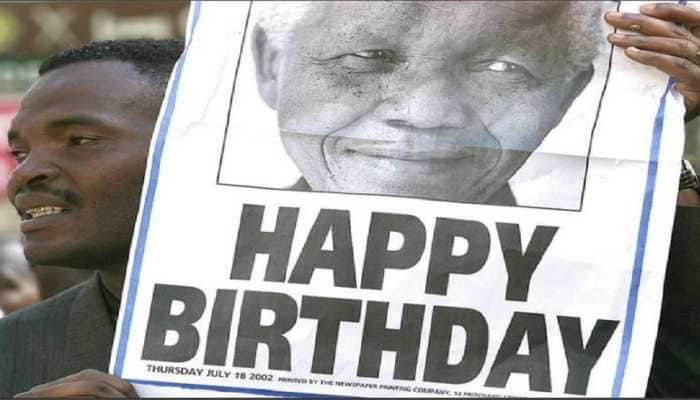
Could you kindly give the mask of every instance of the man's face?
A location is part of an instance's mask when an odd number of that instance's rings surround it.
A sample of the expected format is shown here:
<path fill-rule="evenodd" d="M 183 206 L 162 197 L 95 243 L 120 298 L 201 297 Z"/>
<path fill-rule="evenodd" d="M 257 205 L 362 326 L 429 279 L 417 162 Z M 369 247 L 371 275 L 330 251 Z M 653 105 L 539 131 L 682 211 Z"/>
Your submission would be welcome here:
<path fill-rule="evenodd" d="M 294 32 L 283 52 L 275 57 L 275 92 L 267 95 L 268 101 L 278 112 L 279 126 L 285 148 L 313 190 L 414 196 L 455 201 L 484 202 L 506 183 L 557 123 L 591 77 L 591 68 L 574 68 L 568 60 L 570 56 L 562 38 L 560 15 L 565 5 L 478 2 L 324 2 L 314 4 Z"/>
<path fill-rule="evenodd" d="M 34 264 L 100 268 L 111 263 L 118 265 L 126 262 L 139 200 L 150 137 L 158 108 L 144 101 L 144 80 L 131 64 L 119 62 L 103 61 L 78 63 L 59 68 L 41 77 L 25 96 L 8 134 L 10 147 L 19 164 L 10 178 L 7 195 L 22 217 L 20 229 L 24 235 L 26 256 Z"/>

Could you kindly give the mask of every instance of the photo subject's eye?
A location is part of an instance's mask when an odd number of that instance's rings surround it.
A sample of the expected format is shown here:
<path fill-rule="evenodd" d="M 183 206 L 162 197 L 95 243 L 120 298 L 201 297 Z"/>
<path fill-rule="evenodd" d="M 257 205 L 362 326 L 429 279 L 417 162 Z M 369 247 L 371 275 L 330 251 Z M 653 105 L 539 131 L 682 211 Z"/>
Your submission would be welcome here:
<path fill-rule="evenodd" d="M 342 66 L 353 72 L 361 73 L 388 72 L 392 70 L 396 63 L 396 56 L 393 51 L 384 49 L 371 49 L 347 54 L 340 57 L 339 61 Z"/>
<path fill-rule="evenodd" d="M 381 50 L 367 50 L 351 54 L 349 56 L 353 56 L 366 59 L 381 59 L 392 60 L 393 56 L 393 52 L 389 50 L 385 50 L 379 49 Z"/>
<path fill-rule="evenodd" d="M 470 72 L 485 73 L 491 74 L 492 79 L 499 81 L 515 82 L 519 82 L 523 83 L 528 82 L 534 83 L 539 80 L 525 67 L 516 63 L 503 60 L 488 60 L 474 64 L 472 64 L 468 69 Z"/>
<path fill-rule="evenodd" d="M 487 65 L 487 69 L 494 72 L 511 72 L 509 73 L 518 72 L 527 72 L 524 68 L 516 64 L 508 62 L 502 61 L 497 61 Z"/>
<path fill-rule="evenodd" d="M 348 52 L 326 59 L 315 59 L 315 64 L 339 67 L 344 69 L 349 73 L 379 73 L 390 72 L 398 62 L 396 52 L 386 49 L 370 49 L 354 52 Z"/>

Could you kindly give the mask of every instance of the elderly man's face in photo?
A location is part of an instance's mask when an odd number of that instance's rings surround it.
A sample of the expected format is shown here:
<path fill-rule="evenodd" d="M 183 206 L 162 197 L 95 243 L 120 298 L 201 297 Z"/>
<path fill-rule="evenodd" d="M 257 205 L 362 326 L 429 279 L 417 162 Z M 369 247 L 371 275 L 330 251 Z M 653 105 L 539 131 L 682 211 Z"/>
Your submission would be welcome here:
<path fill-rule="evenodd" d="M 521 166 L 559 120 L 591 78 L 592 66 L 571 64 L 566 2 L 315 2 L 279 51 L 273 51 L 259 37 L 255 43 L 259 90 L 267 103 L 278 111 L 278 122 L 283 144 L 313 191 L 324 191 L 397 195 L 485 203 Z"/>

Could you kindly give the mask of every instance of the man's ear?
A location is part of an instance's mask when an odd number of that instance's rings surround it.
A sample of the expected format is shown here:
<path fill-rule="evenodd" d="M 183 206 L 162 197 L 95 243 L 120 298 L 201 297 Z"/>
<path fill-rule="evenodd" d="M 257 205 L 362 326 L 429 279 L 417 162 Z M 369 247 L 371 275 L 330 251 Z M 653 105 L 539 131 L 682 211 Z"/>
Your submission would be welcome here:
<path fill-rule="evenodd" d="M 272 109 L 277 109 L 278 86 L 278 81 L 279 51 L 273 47 L 266 32 L 257 25 L 253 28 L 252 39 L 252 51 L 256 69 L 256 77 L 259 94 L 265 103 Z"/>

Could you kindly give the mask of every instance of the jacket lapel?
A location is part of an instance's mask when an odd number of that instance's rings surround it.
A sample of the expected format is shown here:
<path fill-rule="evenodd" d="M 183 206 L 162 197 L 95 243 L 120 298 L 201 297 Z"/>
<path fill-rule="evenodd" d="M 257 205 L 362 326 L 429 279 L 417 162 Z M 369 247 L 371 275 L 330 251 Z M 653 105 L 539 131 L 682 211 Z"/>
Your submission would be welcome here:
<path fill-rule="evenodd" d="M 100 371 L 107 372 L 115 328 L 109 317 L 101 289 L 100 278 L 96 272 L 77 296 L 71 310 L 66 332 L 66 354 L 65 365 L 68 373 L 74 373 L 84 369 L 95 369 Z"/>

